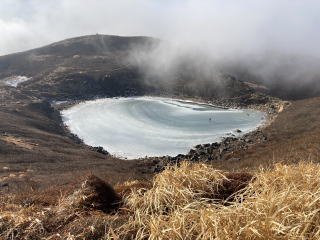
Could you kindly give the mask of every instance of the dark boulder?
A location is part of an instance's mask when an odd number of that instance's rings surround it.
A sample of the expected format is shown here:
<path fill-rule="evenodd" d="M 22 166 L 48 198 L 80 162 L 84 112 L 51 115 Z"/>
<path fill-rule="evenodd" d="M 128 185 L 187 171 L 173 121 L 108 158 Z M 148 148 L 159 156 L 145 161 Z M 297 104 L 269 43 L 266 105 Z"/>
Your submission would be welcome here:
<path fill-rule="evenodd" d="M 97 147 L 91 147 L 92 150 L 98 153 L 105 155 L 109 155 L 109 152 L 104 149 L 103 147 L 99 146 Z"/>

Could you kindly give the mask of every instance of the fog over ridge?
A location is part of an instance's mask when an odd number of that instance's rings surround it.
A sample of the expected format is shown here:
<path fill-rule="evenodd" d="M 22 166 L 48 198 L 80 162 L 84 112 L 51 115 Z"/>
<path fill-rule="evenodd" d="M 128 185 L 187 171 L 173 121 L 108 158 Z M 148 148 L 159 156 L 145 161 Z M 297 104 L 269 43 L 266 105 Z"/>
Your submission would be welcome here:
<path fill-rule="evenodd" d="M 148 72 L 154 73 L 159 72 L 165 76 L 172 74 L 175 66 L 180 64 L 181 59 L 196 59 L 193 64 L 203 66 L 205 71 L 223 70 L 236 73 L 240 76 L 255 78 L 266 82 L 274 81 L 301 83 L 319 81 L 320 57 L 320 48 L 318 44 L 320 37 L 318 29 L 320 22 L 320 2 L 315 0 L 276 0 L 262 1 L 246 0 L 242 1 L 206 0 L 201 1 L 191 0 L 182 1 L 139 0 L 134 1 L 118 0 L 93 0 L 89 2 L 84 0 L 1 0 L 0 5 L 0 55 L 21 51 L 40 46 L 71 37 L 99 33 L 127 36 L 138 35 L 157 37 L 164 40 L 162 44 L 156 48 L 152 54 L 147 56 L 138 51 L 133 52 L 133 58 L 140 63 L 149 63 L 143 67 Z"/>
<path fill-rule="evenodd" d="M 240 1 L 205 0 L 201 1 L 191 0 L 183 1 L 175 0 L 171 1 L 141 0 L 132 1 L 118 0 L 93 0 L 89 3 L 84 0 L 50 0 L 46 1 L 36 0 L 2 0 L 0 4 L 0 33 L 2 37 L 0 41 L 1 54 L 5 54 L 50 43 L 50 42 L 76 36 L 99 33 L 121 35 L 139 35 L 154 36 L 184 45 L 212 50 L 218 54 L 233 53 L 231 54 L 255 53 L 262 50 L 277 50 L 315 55 L 319 56 L 320 50 L 316 44 L 320 39 L 317 29 L 320 19 L 318 12 L 320 5 L 319 1 L 313 0 L 300 1 L 296 0 L 258 1 L 248 0 Z"/>

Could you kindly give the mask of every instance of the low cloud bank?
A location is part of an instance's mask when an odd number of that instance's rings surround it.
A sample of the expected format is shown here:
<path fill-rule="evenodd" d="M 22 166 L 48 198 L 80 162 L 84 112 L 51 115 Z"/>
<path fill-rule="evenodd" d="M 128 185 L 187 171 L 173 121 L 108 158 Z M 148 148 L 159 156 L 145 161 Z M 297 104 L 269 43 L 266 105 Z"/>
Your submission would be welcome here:
<path fill-rule="evenodd" d="M 130 2 L 123 0 L 90 1 L 80 0 L 51 0 L 45 1 L 38 0 L 18 1 L 3 0 L 0 4 L 0 55 L 7 54 L 32 48 L 70 37 L 98 33 L 120 35 L 143 35 L 156 37 L 164 40 L 152 53 L 147 55 L 141 51 L 134 50 L 132 57 L 138 63 L 143 63 L 147 75 L 162 75 L 165 80 L 171 79 L 178 67 L 190 65 L 192 71 L 199 71 L 205 76 L 222 71 L 229 72 L 244 80 L 263 82 L 271 88 L 281 85 L 293 84 L 297 86 L 314 83 L 318 92 L 318 84 L 320 64 L 320 49 L 318 45 L 320 34 L 317 30 L 320 22 L 318 11 L 320 7 L 320 2 L 315 0 L 300 1 L 296 0 L 280 0 L 258 1 L 251 0 L 239 1 L 207 0 L 201 1 L 191 0 L 183 1 L 175 0 L 171 1 L 141 0 Z"/>

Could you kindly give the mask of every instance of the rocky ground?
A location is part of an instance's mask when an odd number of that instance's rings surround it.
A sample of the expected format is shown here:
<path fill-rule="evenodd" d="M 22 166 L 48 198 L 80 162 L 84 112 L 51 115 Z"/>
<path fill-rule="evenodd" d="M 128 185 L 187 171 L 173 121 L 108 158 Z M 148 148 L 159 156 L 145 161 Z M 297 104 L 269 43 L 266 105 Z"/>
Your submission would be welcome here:
<path fill-rule="evenodd" d="M 236 137 L 228 137 L 224 138 L 221 142 L 217 142 L 197 145 L 186 154 L 180 154 L 174 157 L 169 156 L 152 158 L 152 161 L 155 165 L 154 172 L 159 172 L 163 170 L 167 165 L 173 165 L 181 163 L 183 161 L 200 162 L 204 162 L 208 163 L 216 161 L 239 161 L 242 159 L 238 157 L 234 157 L 234 153 L 238 151 L 251 149 L 255 147 L 253 146 L 258 143 L 263 143 L 268 140 L 261 130 L 258 130 L 251 133 L 246 134 L 243 136 L 238 138 Z"/>

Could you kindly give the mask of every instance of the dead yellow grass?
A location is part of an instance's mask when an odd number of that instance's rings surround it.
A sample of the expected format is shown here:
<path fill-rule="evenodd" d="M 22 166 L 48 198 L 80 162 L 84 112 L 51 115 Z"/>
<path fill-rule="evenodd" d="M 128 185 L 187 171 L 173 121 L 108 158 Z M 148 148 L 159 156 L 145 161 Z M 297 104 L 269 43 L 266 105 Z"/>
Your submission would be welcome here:
<path fill-rule="evenodd" d="M 117 213 L 107 214 L 103 212 L 86 209 L 72 208 L 71 204 L 69 208 L 63 207 L 66 202 L 67 196 L 62 197 L 60 205 L 45 206 L 22 206 L 9 201 L 1 205 L 0 212 L 0 239 L 165 239 L 271 239 L 320 239 L 320 164 L 311 162 L 291 165 L 278 164 L 269 169 L 260 169 L 249 183 L 245 174 L 232 174 L 215 169 L 210 165 L 184 163 L 180 166 L 169 167 L 161 173 L 155 176 L 152 185 L 146 182 L 140 183 L 136 181 L 124 183 L 116 188 L 123 190 L 124 202 Z M 233 187 L 243 181 L 247 184 L 239 188 Z M 230 191 L 230 189 L 242 189 L 237 192 Z M 226 192 L 231 195 L 225 197 Z"/>
<path fill-rule="evenodd" d="M 149 191 L 145 192 L 137 190 L 132 192 L 126 199 L 126 204 L 135 211 L 141 211 L 147 214 L 164 214 L 197 202 L 197 204 L 208 202 L 208 199 L 203 197 L 208 194 L 212 194 L 217 191 L 218 188 L 226 178 L 222 171 L 216 170 L 207 165 L 201 164 L 194 164 L 184 163 L 179 167 L 169 167 L 160 174 L 156 175 L 153 181 L 153 186 Z"/>
<path fill-rule="evenodd" d="M 311 163 L 299 163 L 301 164 L 288 166 L 284 165 L 276 165 L 273 170 L 261 170 L 256 176 L 255 180 L 251 182 L 245 190 L 236 194 L 236 201 L 227 205 L 208 199 L 199 197 L 204 192 L 216 190 L 224 177 L 223 173 L 203 164 L 191 165 L 184 165 L 180 168 L 171 168 L 158 175 L 155 179 L 153 188 L 144 193 L 134 192 L 126 199 L 127 205 L 134 210 L 134 214 L 126 224 L 117 229 L 113 229 L 110 238 L 122 239 L 129 236 L 133 239 L 320 239 L 320 165 Z"/>
<path fill-rule="evenodd" d="M 37 145 L 30 143 L 29 143 L 26 141 L 24 139 L 10 136 L 3 136 L 5 137 L 0 138 L 4 141 L 8 143 L 14 144 L 22 148 L 29 149 L 27 150 L 31 150 Z"/>

